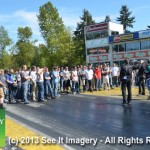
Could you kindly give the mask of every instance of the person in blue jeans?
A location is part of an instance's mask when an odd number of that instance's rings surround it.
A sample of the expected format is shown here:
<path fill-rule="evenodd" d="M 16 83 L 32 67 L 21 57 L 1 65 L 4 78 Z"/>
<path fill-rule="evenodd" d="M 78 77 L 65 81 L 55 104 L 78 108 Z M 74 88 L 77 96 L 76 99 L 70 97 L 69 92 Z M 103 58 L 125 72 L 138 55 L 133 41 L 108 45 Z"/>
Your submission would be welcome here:
<path fill-rule="evenodd" d="M 56 98 L 53 96 L 53 92 L 50 82 L 51 79 L 50 74 L 47 67 L 45 67 L 44 74 L 43 73 L 44 79 L 44 88 L 45 94 L 45 98 L 48 99 L 48 94 L 50 94 L 51 98 L 52 99 Z"/>
<path fill-rule="evenodd" d="M 55 97 L 59 97 L 60 95 L 59 96 L 58 91 L 59 77 L 60 79 L 58 68 L 56 67 L 54 67 L 54 69 L 52 73 L 53 80 L 54 86 L 54 95 Z"/>
<path fill-rule="evenodd" d="M 38 95 L 38 102 L 44 102 L 45 101 L 44 96 L 44 81 L 43 74 L 44 70 L 45 69 L 41 68 L 42 69 L 38 68 L 37 73 L 37 81 Z"/>
<path fill-rule="evenodd" d="M 24 104 L 28 104 L 29 103 L 28 99 L 27 95 L 28 97 L 28 81 L 30 78 L 30 77 L 27 71 L 27 67 L 28 66 L 24 65 L 22 66 L 22 70 L 20 74 L 21 78 L 21 86 L 22 94 L 22 98 L 24 102 Z"/>

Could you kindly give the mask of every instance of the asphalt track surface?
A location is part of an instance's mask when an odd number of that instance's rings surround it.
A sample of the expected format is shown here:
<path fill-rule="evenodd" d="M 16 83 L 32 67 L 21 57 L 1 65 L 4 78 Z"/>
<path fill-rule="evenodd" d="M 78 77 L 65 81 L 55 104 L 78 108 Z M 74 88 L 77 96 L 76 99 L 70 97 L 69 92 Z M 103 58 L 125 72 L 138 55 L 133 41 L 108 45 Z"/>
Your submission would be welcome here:
<path fill-rule="evenodd" d="M 85 149 L 86 150 L 97 150 L 95 149 L 104 150 L 125 150 L 129 149 L 134 150 L 145 150 L 150 149 L 150 143 L 146 143 L 146 138 L 150 137 L 150 101 L 146 101 L 133 100 L 130 106 L 126 104 L 123 107 L 121 98 L 99 96 L 81 95 L 63 95 L 59 98 L 55 100 L 50 100 L 44 103 L 32 102 L 28 105 L 20 104 L 9 104 L 6 106 L 7 116 L 8 116 L 16 120 L 30 128 L 35 130 L 41 134 L 49 136 L 57 139 L 60 137 L 67 138 L 65 137 L 77 138 L 81 138 L 85 137 L 90 139 L 91 138 L 97 138 L 98 142 L 96 146 L 89 144 L 82 146 L 75 144 L 66 144 L 70 147 L 64 149 L 71 149 L 71 148 L 79 150 Z M 131 137 L 136 138 L 135 143 L 132 141 L 130 146 L 127 145 L 127 141 L 130 142 Z M 105 144 L 106 140 L 111 138 L 111 136 L 113 140 L 115 136 L 115 141 L 111 141 L 112 143 Z M 124 144 L 119 144 L 118 139 L 123 137 L 124 141 Z"/>

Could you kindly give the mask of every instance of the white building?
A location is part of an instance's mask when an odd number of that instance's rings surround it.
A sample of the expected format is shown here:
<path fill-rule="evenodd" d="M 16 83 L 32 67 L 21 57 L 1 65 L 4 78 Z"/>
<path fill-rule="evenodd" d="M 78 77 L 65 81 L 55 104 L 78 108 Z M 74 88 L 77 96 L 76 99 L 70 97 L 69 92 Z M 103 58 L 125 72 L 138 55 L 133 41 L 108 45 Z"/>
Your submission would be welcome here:
<path fill-rule="evenodd" d="M 84 31 L 85 36 L 86 56 L 86 61 L 87 65 L 88 63 L 97 64 L 95 63 L 109 62 L 112 64 L 113 62 L 111 58 L 112 58 L 112 48 L 109 43 L 109 36 L 111 35 L 115 35 L 122 34 L 123 32 L 123 25 L 117 24 L 118 23 L 108 22 L 103 22 L 105 23 L 94 24 L 96 25 L 85 26 Z"/>

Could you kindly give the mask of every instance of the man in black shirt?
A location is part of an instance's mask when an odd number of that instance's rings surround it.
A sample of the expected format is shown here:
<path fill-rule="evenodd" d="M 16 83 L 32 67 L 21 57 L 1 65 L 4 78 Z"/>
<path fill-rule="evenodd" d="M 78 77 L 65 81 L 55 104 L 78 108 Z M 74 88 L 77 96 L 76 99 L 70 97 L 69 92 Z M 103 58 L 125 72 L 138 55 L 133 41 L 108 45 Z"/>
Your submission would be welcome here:
<path fill-rule="evenodd" d="M 139 88 L 139 92 L 138 96 L 141 95 L 145 95 L 145 78 L 144 73 L 145 69 L 144 62 L 143 60 L 140 60 L 140 65 L 138 67 L 139 71 L 138 69 L 138 77 L 139 81 L 138 84 Z M 142 91 L 141 89 L 142 87 Z"/>
<path fill-rule="evenodd" d="M 132 98 L 131 88 L 132 82 L 132 74 L 133 68 L 130 64 L 129 66 L 129 59 L 125 59 L 125 64 L 121 67 L 120 74 L 121 88 L 122 90 L 123 102 L 122 104 L 128 103 L 129 104 Z M 126 100 L 126 87 L 128 91 L 128 96 Z"/>

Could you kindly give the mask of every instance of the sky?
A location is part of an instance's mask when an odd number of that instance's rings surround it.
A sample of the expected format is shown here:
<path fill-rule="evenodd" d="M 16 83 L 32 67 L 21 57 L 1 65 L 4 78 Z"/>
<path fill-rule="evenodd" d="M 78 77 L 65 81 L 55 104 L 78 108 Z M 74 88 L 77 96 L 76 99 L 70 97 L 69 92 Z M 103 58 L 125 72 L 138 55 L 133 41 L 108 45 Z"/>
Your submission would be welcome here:
<path fill-rule="evenodd" d="M 65 25 L 73 30 L 75 30 L 78 22 L 80 21 L 80 16 L 82 16 L 83 9 L 87 9 L 91 14 L 96 22 L 100 22 L 103 21 L 106 15 L 109 15 L 113 22 L 116 22 L 116 18 L 119 17 L 119 12 L 121 8 L 122 5 L 127 5 L 127 6 L 131 12 L 132 10 L 132 16 L 135 16 L 135 21 L 133 28 L 129 28 L 130 31 L 134 31 L 145 30 L 150 23 L 150 0 L 106 0 L 108 1 L 100 0 L 51 0 L 53 6 L 57 8 L 60 16 L 64 22 Z M 18 27 L 23 27 L 27 26 L 32 28 L 33 33 L 33 39 L 37 39 L 38 43 L 42 43 L 43 39 L 39 31 L 38 21 L 36 16 L 39 12 L 39 7 L 43 5 L 49 1 L 47 0 L 1 0 L 0 7 L 0 26 L 5 26 L 3 27 L 7 30 L 10 37 L 15 43 L 17 40 L 17 31 Z"/>

